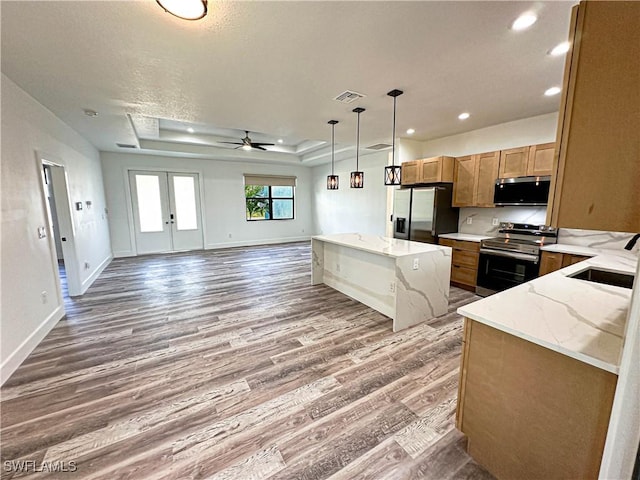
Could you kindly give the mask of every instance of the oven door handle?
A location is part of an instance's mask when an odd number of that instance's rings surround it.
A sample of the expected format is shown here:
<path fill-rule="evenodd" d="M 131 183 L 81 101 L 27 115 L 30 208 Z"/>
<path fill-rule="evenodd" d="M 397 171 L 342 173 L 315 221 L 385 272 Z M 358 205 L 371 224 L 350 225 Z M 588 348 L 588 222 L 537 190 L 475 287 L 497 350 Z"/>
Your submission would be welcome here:
<path fill-rule="evenodd" d="M 537 264 L 539 260 L 539 257 L 535 255 L 513 252 L 506 252 L 487 249 L 482 248 L 478 251 L 483 254 L 505 257 L 528 261 L 532 262 L 535 264 Z"/>

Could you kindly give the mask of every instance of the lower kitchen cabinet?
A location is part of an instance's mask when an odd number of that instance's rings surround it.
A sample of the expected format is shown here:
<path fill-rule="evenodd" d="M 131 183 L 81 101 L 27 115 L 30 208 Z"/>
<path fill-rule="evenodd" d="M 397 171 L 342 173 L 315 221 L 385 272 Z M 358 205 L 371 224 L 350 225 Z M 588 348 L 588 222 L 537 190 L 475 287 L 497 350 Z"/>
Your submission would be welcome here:
<path fill-rule="evenodd" d="M 617 375 L 467 318 L 465 322 L 456 425 L 468 438 L 468 453 L 480 464 L 499 479 L 597 479 L 599 471 L 617 379 Z"/>
<path fill-rule="evenodd" d="M 442 245 L 452 247 L 452 259 L 451 282 L 454 285 L 469 290 L 474 291 L 476 287 L 480 244 L 476 242 L 463 241 L 450 239 L 440 239 L 438 244 Z"/>
<path fill-rule="evenodd" d="M 542 251 L 539 275 L 539 277 L 557 270 L 590 258 L 590 257 L 581 255 L 567 254 L 555 252 Z"/>

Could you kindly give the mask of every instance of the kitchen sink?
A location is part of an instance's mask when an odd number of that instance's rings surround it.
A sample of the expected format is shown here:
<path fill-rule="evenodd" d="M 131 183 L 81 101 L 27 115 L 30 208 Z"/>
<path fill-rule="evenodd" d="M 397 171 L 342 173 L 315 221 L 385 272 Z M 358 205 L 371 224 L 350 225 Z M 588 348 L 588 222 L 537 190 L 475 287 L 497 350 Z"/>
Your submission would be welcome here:
<path fill-rule="evenodd" d="M 633 287 L 634 275 L 607 271 L 595 268 L 589 268 L 574 274 L 568 276 L 568 277 L 585 280 L 593 282 L 616 286 L 630 289 Z"/>

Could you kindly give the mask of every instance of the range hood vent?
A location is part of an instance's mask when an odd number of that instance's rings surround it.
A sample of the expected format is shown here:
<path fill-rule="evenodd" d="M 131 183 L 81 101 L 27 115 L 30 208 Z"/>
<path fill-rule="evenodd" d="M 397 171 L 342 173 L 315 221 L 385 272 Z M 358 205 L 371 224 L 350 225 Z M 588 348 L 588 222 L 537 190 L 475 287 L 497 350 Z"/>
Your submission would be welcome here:
<path fill-rule="evenodd" d="M 339 102 L 348 104 L 353 102 L 354 101 L 364 97 L 365 95 L 352 91 L 348 90 L 344 92 L 335 97 L 334 100 L 339 101 Z"/>

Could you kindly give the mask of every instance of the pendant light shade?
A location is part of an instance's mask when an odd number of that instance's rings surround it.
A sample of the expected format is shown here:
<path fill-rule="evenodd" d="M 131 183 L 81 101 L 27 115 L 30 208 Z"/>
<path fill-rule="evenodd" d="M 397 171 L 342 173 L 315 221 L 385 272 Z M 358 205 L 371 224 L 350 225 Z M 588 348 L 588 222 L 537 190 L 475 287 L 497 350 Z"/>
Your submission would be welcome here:
<path fill-rule="evenodd" d="M 339 176 L 334 174 L 334 161 L 335 139 L 335 125 L 340 122 L 336 120 L 331 120 L 327 123 L 331 125 L 332 134 L 331 132 L 332 139 L 331 160 L 331 175 L 327 176 L 327 190 L 337 190 L 339 187 Z"/>
<path fill-rule="evenodd" d="M 393 119 L 392 142 L 392 165 L 385 168 L 384 184 L 388 186 L 395 186 L 401 184 L 401 165 L 395 165 L 395 147 L 396 125 L 396 103 L 397 97 L 403 94 L 403 91 L 395 89 L 387 93 L 387 95 L 393 97 Z"/>
<path fill-rule="evenodd" d="M 356 154 L 356 171 L 351 172 L 350 177 L 350 188 L 363 188 L 364 184 L 364 172 L 358 170 L 359 164 L 359 142 L 360 120 L 360 114 L 366 110 L 363 108 L 356 108 L 352 111 L 357 114 L 357 131 Z"/>
<path fill-rule="evenodd" d="M 155 0 L 166 12 L 185 20 L 197 20 L 203 18 L 207 13 L 207 0 Z"/>

